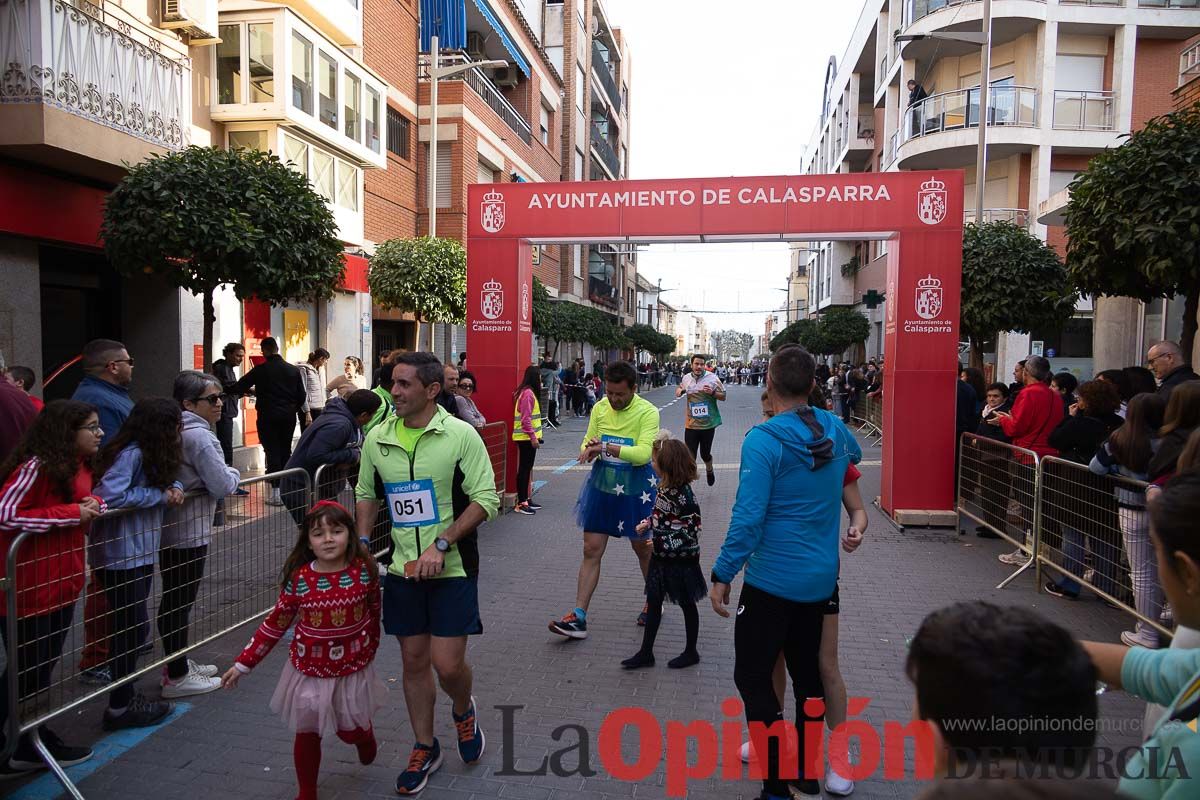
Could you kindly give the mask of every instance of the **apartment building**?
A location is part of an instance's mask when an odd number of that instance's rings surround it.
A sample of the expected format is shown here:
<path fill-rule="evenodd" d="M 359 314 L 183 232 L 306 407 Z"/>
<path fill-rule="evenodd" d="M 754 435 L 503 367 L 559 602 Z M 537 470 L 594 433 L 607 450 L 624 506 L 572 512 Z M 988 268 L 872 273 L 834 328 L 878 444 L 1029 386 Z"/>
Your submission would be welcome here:
<path fill-rule="evenodd" d="M 987 167 L 984 176 L 985 219 L 1010 219 L 1065 253 L 1061 216 L 1047 216 L 1065 201 L 1064 189 L 1096 153 L 1119 144 L 1121 135 L 1138 129 L 1149 118 L 1171 111 L 1180 68 L 1181 44 L 1200 32 L 1200 11 L 1191 0 L 994 0 L 989 82 Z M 960 168 L 966 171 L 966 222 L 974 219 L 979 111 L 980 47 L 938 36 L 981 29 L 982 5 L 978 0 L 867 0 L 841 59 L 830 60 L 821 112 L 805 154 L 806 173 Z M 987 356 L 999 375 L 1007 375 L 1017 360 L 1037 349 L 1050 356 L 1055 367 L 1090 376 L 1095 370 L 1137 363 L 1146 343 L 1169 333 L 1166 321 L 1154 329 L 1155 309 L 1121 298 L 1083 299 L 1063 330 L 1001 335 Z M 884 292 L 886 241 L 813 242 L 808 265 L 810 314 L 835 305 L 856 307 L 872 321 L 872 334 L 861 356 L 879 354 L 885 306 L 868 309 L 862 298 L 869 291 Z M 1165 320 L 1179 316 L 1176 301 L 1167 301 Z M 911 103 L 907 81 L 914 80 L 920 90 Z M 897 35 L 923 37 L 897 42 Z"/>

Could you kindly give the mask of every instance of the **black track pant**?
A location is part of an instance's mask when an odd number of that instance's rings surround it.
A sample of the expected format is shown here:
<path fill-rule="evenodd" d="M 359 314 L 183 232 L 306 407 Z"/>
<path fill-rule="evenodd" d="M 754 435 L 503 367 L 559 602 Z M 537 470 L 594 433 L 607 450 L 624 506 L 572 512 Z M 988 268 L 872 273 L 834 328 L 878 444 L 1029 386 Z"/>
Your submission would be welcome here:
<path fill-rule="evenodd" d="M 803 759 L 805 748 L 804 722 L 823 720 L 824 714 L 808 717 L 803 710 L 805 698 L 824 696 L 819 667 L 819 652 L 826 601 L 803 603 L 786 600 L 746 584 L 739 599 L 735 628 L 735 683 L 744 702 L 748 725 L 760 723 L 764 730 L 782 720 L 782 711 L 773 688 L 772 674 L 779 652 L 783 653 L 793 687 L 797 712 L 796 726 L 798 738 L 797 752 L 793 756 L 801 763 L 781 767 L 781 738 L 774 737 L 767 742 L 768 764 L 764 788 L 768 794 L 788 798 L 787 778 L 806 777 Z M 820 766 L 811 766 L 808 777 L 820 778 Z M 751 741 L 755 738 L 752 726 Z"/>
<path fill-rule="evenodd" d="M 694 458 L 696 458 L 698 450 L 701 459 L 710 464 L 712 460 L 712 445 L 717 428 L 712 428 L 704 430 L 685 429 L 685 443 Z"/>
<path fill-rule="evenodd" d="M 162 592 L 157 615 L 157 626 L 165 655 L 170 655 L 185 649 L 188 644 L 189 619 L 205 570 L 207 545 L 193 548 L 162 548 L 159 552 L 159 558 Z M 168 675 L 171 680 L 177 680 L 186 676 L 188 671 L 186 656 L 181 655 L 168 663 Z"/>
<path fill-rule="evenodd" d="M 529 499 L 531 492 L 531 482 L 532 472 L 537 452 L 530 441 L 518 440 L 515 444 L 517 445 L 518 455 L 517 486 L 517 500 L 519 504 L 525 502 Z"/>
<path fill-rule="evenodd" d="M 47 614 L 19 618 L 17 624 L 17 642 L 9 642 L 7 618 L 0 615 L 0 635 L 3 639 L 7 654 L 4 672 L 0 677 L 0 702 L 0 729 L 7 722 L 10 709 L 7 688 L 8 672 L 15 667 L 18 671 L 18 698 L 30 698 L 49 687 L 54 668 L 61 655 L 64 642 L 71 628 L 74 603 Z"/>

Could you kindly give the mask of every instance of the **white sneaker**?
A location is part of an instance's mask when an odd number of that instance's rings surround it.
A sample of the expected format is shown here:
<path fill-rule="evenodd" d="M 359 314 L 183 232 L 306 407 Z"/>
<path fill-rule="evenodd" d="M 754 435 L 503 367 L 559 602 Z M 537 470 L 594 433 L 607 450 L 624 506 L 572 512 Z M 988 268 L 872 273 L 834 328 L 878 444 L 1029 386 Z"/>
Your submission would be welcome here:
<path fill-rule="evenodd" d="M 282 500 L 278 489 L 273 489 L 270 493 L 265 501 L 264 501 L 266 505 L 275 506 L 283 506 L 284 504 Z"/>
<path fill-rule="evenodd" d="M 825 792 L 831 795 L 842 796 L 849 796 L 854 790 L 855 786 L 854 782 L 840 776 L 831 769 L 827 771 L 824 782 L 824 788 Z"/>
<path fill-rule="evenodd" d="M 199 695 L 212 692 L 221 688 L 221 679 L 214 677 L 205 677 L 195 673 L 190 673 L 177 681 L 164 680 L 161 693 L 163 699 L 173 699 L 195 695 Z"/>
<path fill-rule="evenodd" d="M 221 673 L 216 665 L 209 664 L 205 665 L 199 664 L 189 658 L 187 661 L 189 674 L 194 674 L 207 678 L 216 677 Z"/>
<path fill-rule="evenodd" d="M 751 757 L 751 741 L 745 741 L 740 748 L 740 755 L 742 763 L 750 763 Z"/>
<path fill-rule="evenodd" d="M 1022 566 L 1029 560 L 1029 556 L 1023 551 L 1019 549 L 1016 551 L 998 556 L 998 560 L 1002 563 L 1012 566 Z"/>

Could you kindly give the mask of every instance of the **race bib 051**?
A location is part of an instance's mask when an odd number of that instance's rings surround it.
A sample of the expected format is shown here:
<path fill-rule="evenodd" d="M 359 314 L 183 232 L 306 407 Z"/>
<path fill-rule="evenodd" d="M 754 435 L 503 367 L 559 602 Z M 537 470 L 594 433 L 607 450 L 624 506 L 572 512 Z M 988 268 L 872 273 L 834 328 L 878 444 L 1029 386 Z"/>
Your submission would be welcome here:
<path fill-rule="evenodd" d="M 434 486 L 430 478 L 415 481 L 384 484 L 388 507 L 394 527 L 419 527 L 438 523 L 440 518 Z"/>

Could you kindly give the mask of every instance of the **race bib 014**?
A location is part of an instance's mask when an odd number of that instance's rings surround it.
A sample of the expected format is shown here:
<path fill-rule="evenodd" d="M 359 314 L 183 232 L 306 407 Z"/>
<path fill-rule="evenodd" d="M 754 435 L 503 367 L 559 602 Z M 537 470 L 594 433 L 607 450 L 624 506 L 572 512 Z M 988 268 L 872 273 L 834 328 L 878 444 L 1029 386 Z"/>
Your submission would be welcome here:
<path fill-rule="evenodd" d="M 693 402 L 689 403 L 689 414 L 694 419 L 708 419 L 710 415 L 710 410 L 707 402 L 701 401 L 699 402 Z"/>
<path fill-rule="evenodd" d="M 419 527 L 438 523 L 440 518 L 434 486 L 430 478 L 415 481 L 384 484 L 388 507 L 394 527 Z"/>

